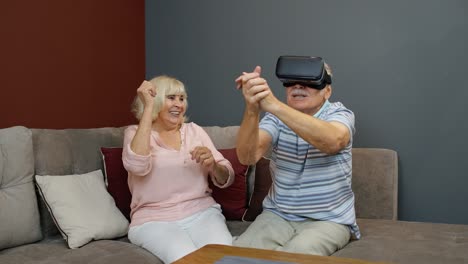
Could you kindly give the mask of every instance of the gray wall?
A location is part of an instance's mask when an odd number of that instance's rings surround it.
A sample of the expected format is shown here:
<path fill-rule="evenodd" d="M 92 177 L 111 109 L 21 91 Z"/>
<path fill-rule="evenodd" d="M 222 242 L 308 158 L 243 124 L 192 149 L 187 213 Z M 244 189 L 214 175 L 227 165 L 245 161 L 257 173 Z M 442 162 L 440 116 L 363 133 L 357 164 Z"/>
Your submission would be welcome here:
<path fill-rule="evenodd" d="M 190 106 L 188 112 L 191 120 L 201 125 L 239 125 L 244 105 L 240 92 L 235 90 L 234 79 L 243 71 L 250 71 L 257 65 L 261 65 L 265 77 L 278 97 L 284 99 L 284 91 L 274 74 L 276 60 L 279 55 L 311 55 L 324 57 L 334 69 L 333 101 L 340 101 L 355 112 L 357 132 L 355 136 L 355 147 L 391 148 L 397 151 L 400 158 L 399 213 L 402 220 L 468 224 L 468 146 L 467 133 L 468 63 L 468 2 L 451 0 L 396 0 L 392 1 L 362 0 L 346 1 L 278 0 L 232 1 L 222 0 L 173 1 L 146 0 L 147 78 L 161 74 L 170 74 L 184 81 L 188 88 Z"/>

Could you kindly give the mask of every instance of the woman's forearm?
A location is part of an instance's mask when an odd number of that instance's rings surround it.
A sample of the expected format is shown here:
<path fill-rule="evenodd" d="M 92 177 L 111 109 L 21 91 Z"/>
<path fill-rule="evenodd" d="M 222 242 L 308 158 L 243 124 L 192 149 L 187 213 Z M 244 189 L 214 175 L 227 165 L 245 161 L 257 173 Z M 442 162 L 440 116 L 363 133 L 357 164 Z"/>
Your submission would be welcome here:
<path fill-rule="evenodd" d="M 152 121 L 151 114 L 152 114 L 150 110 L 145 109 L 140 120 L 140 122 L 134 137 L 130 143 L 130 147 L 132 151 L 139 155 L 148 155 L 150 152 L 150 139 L 152 127 Z"/>

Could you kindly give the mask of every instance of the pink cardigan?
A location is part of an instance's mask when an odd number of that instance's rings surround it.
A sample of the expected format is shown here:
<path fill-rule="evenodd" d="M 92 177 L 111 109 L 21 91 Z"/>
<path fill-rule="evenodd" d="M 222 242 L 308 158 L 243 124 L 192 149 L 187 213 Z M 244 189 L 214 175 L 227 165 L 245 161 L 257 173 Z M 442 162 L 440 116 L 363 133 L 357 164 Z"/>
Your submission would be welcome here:
<path fill-rule="evenodd" d="M 201 167 L 196 161 L 191 160 L 190 152 L 194 147 L 202 145 L 210 149 L 217 163 L 228 168 L 229 172 L 229 177 L 226 183 L 222 186 L 217 183 L 215 177 L 211 176 L 212 182 L 217 186 L 223 188 L 230 186 L 234 180 L 234 172 L 231 164 L 215 147 L 208 135 L 201 127 L 192 122 L 183 124 L 180 130 L 182 139 L 181 150 L 176 150 L 166 146 L 159 138 L 158 133 L 153 130 L 150 141 L 151 153 L 147 156 L 138 155 L 131 150 L 130 144 L 136 132 L 137 125 L 128 127 L 125 132 L 122 158 L 124 166 L 128 172 L 128 180 L 129 188 L 132 194 L 131 209 L 131 226 L 140 225 L 149 221 L 172 221 L 182 219 L 207 208 L 216 203 L 211 196 L 211 190 L 208 186 L 208 172 Z"/>

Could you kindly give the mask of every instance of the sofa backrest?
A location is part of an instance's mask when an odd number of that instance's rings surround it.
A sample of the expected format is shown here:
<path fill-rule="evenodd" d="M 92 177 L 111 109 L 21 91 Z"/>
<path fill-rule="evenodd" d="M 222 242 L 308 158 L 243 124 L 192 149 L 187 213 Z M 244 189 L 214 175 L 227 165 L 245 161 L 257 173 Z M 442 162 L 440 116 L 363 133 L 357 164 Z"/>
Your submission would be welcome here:
<path fill-rule="evenodd" d="M 207 133 L 217 149 L 222 149 L 235 148 L 236 140 L 237 133 L 239 129 L 239 126 L 227 126 L 223 127 L 215 126 L 205 126 L 207 127 L 203 127 L 203 128 Z"/>
<path fill-rule="evenodd" d="M 358 218 L 380 219 L 397 220 L 398 202 L 398 159 L 396 151 L 387 149 L 369 148 L 353 148 L 352 152 L 353 156 L 352 169 L 352 187 L 355 194 L 355 204 L 356 214 Z"/>

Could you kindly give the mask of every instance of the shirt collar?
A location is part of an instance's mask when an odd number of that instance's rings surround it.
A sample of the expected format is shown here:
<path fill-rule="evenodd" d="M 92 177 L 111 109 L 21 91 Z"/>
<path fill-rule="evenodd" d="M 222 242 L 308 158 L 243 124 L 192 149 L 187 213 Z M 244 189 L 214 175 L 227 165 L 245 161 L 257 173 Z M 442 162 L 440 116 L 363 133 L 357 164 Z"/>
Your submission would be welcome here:
<path fill-rule="evenodd" d="M 314 114 L 313 116 L 317 118 L 318 118 L 321 113 L 330 105 L 330 103 L 327 99 L 325 102 L 319 110 L 319 111 Z"/>

